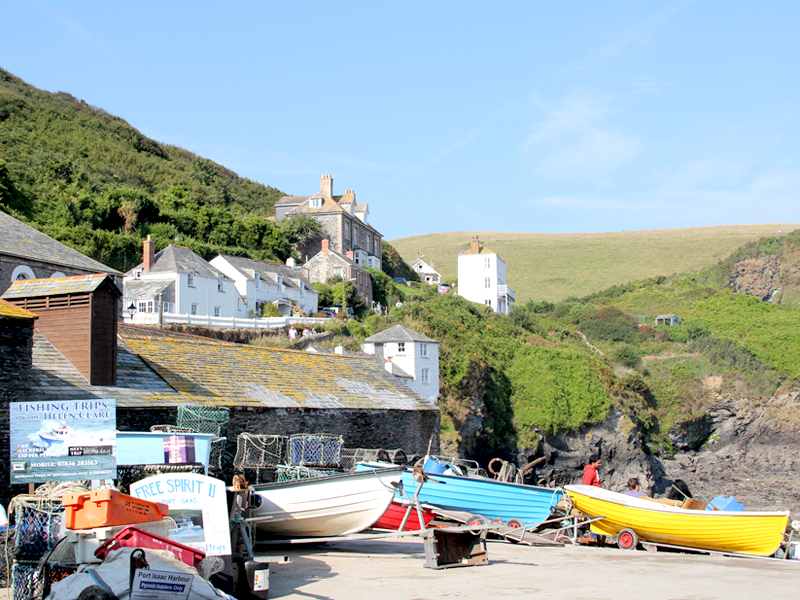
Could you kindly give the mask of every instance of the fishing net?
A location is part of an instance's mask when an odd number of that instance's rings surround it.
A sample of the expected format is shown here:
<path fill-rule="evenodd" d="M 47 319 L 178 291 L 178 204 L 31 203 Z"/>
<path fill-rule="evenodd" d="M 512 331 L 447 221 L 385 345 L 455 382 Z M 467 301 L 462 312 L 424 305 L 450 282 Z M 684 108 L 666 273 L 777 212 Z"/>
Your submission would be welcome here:
<path fill-rule="evenodd" d="M 34 495 L 24 495 L 13 498 L 9 510 L 13 510 L 16 526 L 13 555 L 17 561 L 37 561 L 55 545 L 58 540 L 63 510 L 61 502 L 61 495 L 56 496 Z"/>
<path fill-rule="evenodd" d="M 342 449 L 343 440 L 341 436 L 326 434 L 299 434 L 288 437 L 288 465 L 299 466 L 331 468 L 341 469 Z"/>
<path fill-rule="evenodd" d="M 229 408 L 225 407 L 194 405 L 178 406 L 177 426 L 188 428 L 193 432 L 202 433 L 209 433 L 215 436 L 225 437 L 228 423 L 230 417 L 230 412 Z"/>
<path fill-rule="evenodd" d="M 406 465 L 408 461 L 406 453 L 401 449 L 390 450 L 380 449 L 368 449 L 360 448 L 352 449 L 346 448 L 342 449 L 341 468 L 346 471 L 353 470 L 358 462 L 378 462 L 391 463 L 397 465 Z"/>
<path fill-rule="evenodd" d="M 336 471 L 313 470 L 306 467 L 290 466 L 278 466 L 276 470 L 277 476 L 276 481 L 280 482 L 285 481 L 290 481 L 302 479 L 306 479 L 328 475 L 329 475 Z"/>
<path fill-rule="evenodd" d="M 247 433 L 240 433 L 237 439 L 237 449 L 233 464 L 236 469 L 254 469 L 273 468 L 285 462 L 287 442 L 287 436 L 271 435 L 258 435 Z"/>

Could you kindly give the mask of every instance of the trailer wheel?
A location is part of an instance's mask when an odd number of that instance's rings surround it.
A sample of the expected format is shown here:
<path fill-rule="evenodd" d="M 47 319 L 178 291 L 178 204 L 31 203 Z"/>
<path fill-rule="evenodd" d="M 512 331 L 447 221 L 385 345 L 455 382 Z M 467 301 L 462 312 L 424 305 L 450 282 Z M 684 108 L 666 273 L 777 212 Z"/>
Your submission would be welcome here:
<path fill-rule="evenodd" d="M 636 533 L 632 530 L 627 528 L 620 531 L 617 537 L 617 545 L 622 549 L 627 550 L 631 549 L 635 549 L 638 543 L 638 537 Z"/>
<path fill-rule="evenodd" d="M 470 532 L 474 535 L 480 535 L 483 531 L 482 527 L 488 524 L 488 520 L 484 517 L 480 515 L 471 515 L 466 522 L 467 527 L 476 527 L 480 529 L 471 530 Z"/>
<path fill-rule="evenodd" d="M 507 521 L 506 525 L 509 527 L 514 528 L 524 528 L 524 523 L 521 519 L 517 518 L 512 518 Z"/>

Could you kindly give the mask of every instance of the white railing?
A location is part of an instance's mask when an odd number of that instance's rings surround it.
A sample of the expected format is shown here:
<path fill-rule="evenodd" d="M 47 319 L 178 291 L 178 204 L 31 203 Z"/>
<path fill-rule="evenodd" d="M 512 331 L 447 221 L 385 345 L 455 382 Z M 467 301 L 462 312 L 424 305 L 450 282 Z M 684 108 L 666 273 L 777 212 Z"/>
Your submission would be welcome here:
<path fill-rule="evenodd" d="M 498 285 L 498 294 L 508 296 L 512 302 L 515 300 L 515 296 L 514 292 L 511 288 L 506 285 Z"/>
<path fill-rule="evenodd" d="M 161 324 L 184 324 L 224 329 L 229 328 L 268 329 L 278 329 L 300 323 L 323 323 L 331 320 L 327 318 L 301 317 L 238 318 L 215 317 L 204 315 L 197 315 L 170 313 L 162 313 Z M 127 324 L 142 325 L 159 325 L 159 313 L 141 313 L 137 312 L 131 317 L 128 313 L 123 313 L 123 322 Z"/>

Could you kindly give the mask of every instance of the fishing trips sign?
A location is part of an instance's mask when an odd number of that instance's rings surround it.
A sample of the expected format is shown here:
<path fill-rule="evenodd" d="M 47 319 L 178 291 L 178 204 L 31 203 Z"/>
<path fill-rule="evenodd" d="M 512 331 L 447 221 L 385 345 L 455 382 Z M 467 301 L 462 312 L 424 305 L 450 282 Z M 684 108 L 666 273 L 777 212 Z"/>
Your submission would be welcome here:
<path fill-rule="evenodd" d="M 29 483 L 49 481 L 67 481 L 116 478 L 116 401 L 112 399 L 88 399 L 81 400 L 46 402 L 13 402 L 9 404 L 11 442 L 11 483 Z"/>

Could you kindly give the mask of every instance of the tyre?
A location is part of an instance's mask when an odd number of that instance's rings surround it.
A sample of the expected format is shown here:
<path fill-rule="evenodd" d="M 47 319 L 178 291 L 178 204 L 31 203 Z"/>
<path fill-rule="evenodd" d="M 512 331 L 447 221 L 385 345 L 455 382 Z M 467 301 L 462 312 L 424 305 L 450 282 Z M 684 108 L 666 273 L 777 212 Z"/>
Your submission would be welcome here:
<path fill-rule="evenodd" d="M 469 531 L 475 535 L 480 535 L 484 529 L 480 529 L 488 524 L 488 520 L 484 517 L 480 515 L 472 515 L 467 519 L 466 524 L 469 527 L 474 527 L 479 528 Z"/>
<path fill-rule="evenodd" d="M 620 549 L 628 550 L 635 549 L 638 543 L 638 537 L 636 533 L 632 530 L 627 528 L 620 531 L 617 537 L 617 544 Z"/>
<path fill-rule="evenodd" d="M 524 528 L 524 522 L 520 519 L 516 518 L 512 518 L 507 521 L 506 525 L 509 527 L 514 528 Z"/>

